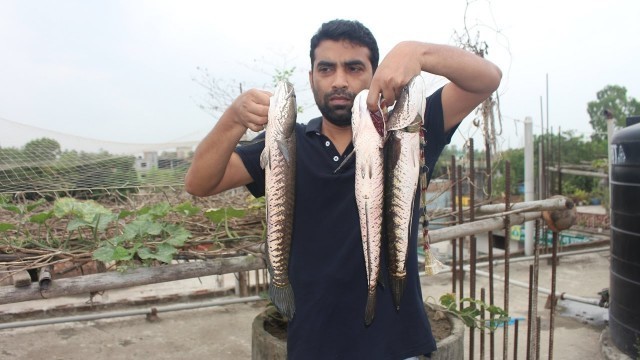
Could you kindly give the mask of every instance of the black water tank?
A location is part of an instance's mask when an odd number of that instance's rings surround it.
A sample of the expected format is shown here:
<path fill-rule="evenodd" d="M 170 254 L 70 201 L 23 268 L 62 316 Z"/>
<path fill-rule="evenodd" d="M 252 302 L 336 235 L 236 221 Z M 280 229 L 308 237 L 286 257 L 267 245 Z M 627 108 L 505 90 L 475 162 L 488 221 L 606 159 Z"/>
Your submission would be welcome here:
<path fill-rule="evenodd" d="M 635 346 L 640 340 L 640 124 L 635 124 L 624 129 L 617 131 L 612 138 L 611 145 L 612 149 L 611 170 L 611 263 L 610 286 L 609 328 L 612 340 L 618 349 L 635 359 L 638 353 Z"/>

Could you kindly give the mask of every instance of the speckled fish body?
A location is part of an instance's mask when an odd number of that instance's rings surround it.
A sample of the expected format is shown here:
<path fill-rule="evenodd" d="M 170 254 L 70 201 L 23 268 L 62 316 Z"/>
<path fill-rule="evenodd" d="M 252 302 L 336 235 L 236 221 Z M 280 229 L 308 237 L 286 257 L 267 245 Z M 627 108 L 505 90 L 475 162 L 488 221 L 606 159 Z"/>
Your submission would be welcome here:
<path fill-rule="evenodd" d="M 369 326 L 374 319 L 376 298 L 376 287 L 380 271 L 380 258 L 382 239 L 384 184 L 384 155 L 383 151 L 384 141 L 384 129 L 381 133 L 376 128 L 376 121 L 379 129 L 383 129 L 383 117 L 372 117 L 366 105 L 368 90 L 365 89 L 356 96 L 352 110 L 352 119 L 353 141 L 355 156 L 355 195 L 359 215 L 366 269 L 368 293 L 365 311 L 365 324 Z"/>
<path fill-rule="evenodd" d="M 425 83 L 421 77 L 417 76 L 410 81 L 403 89 L 390 115 L 387 124 L 387 139 L 385 145 L 385 196 L 384 207 L 386 236 L 388 241 L 389 267 L 390 282 L 395 306 L 399 309 L 407 275 L 406 270 L 406 265 L 414 204 L 420 172 L 420 130 L 422 126 L 426 103 Z"/>
<path fill-rule="evenodd" d="M 268 115 L 268 122 L 265 129 L 265 147 L 261 155 L 261 165 L 265 170 L 265 192 L 267 227 L 266 240 L 269 270 L 271 277 L 269 292 L 271 300 L 281 314 L 292 320 L 295 312 L 294 294 L 289 281 L 288 270 L 292 231 L 295 195 L 296 153 L 295 125 L 297 116 L 297 108 L 295 92 L 292 84 L 286 81 L 281 81 L 277 86 L 271 99 Z"/>

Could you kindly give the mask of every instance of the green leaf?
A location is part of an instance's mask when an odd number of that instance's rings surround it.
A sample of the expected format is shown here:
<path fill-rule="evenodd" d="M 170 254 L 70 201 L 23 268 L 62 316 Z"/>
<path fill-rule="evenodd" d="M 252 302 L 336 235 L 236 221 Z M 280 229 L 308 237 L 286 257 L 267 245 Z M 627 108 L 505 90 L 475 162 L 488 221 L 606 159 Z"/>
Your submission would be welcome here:
<path fill-rule="evenodd" d="M 12 224 L 8 223 L 0 223 L 0 232 L 7 232 L 5 231 L 16 229 L 16 226 Z"/>
<path fill-rule="evenodd" d="M 185 241 L 191 237 L 191 233 L 183 227 L 178 225 L 173 224 L 169 224 L 165 226 L 165 230 L 170 236 L 165 242 L 170 244 L 175 247 L 180 247 L 184 245 Z"/>
<path fill-rule="evenodd" d="M 137 238 L 141 238 L 147 235 L 155 236 L 162 233 L 163 226 L 158 223 L 146 220 L 137 219 L 127 224 L 124 228 L 123 235 L 126 239 L 131 240 Z"/>
<path fill-rule="evenodd" d="M 137 253 L 140 258 L 144 260 L 149 259 L 155 259 L 161 261 L 165 263 L 171 263 L 174 254 L 177 253 L 177 249 L 170 245 L 165 243 L 163 243 L 158 245 L 155 252 L 150 249 L 146 247 L 142 247 L 137 250 Z"/>
<path fill-rule="evenodd" d="M 45 203 L 46 203 L 46 201 L 43 197 L 35 202 L 26 206 L 26 211 L 29 212 L 33 211 L 35 209 Z"/>
<path fill-rule="evenodd" d="M 4 204 L 0 204 L 0 208 L 1 207 L 6 210 L 11 211 L 17 214 L 22 214 L 23 212 L 20 208 L 12 204 L 8 204 L 2 203 Z"/>
<path fill-rule="evenodd" d="M 82 227 L 85 227 L 90 225 L 90 223 L 86 221 L 81 218 L 73 218 L 68 222 L 67 226 L 67 230 L 70 231 L 74 231 Z"/>
<path fill-rule="evenodd" d="M 209 209 L 205 211 L 204 216 L 210 220 L 215 223 L 220 223 L 227 219 L 232 218 L 239 218 L 244 217 L 245 211 L 241 209 L 227 208 L 212 208 L 214 209 Z"/>
<path fill-rule="evenodd" d="M 155 220 L 156 220 L 165 216 L 169 213 L 171 209 L 171 205 L 167 202 L 162 202 L 151 206 L 146 206 L 137 211 L 138 215 L 146 215 L 150 217 Z"/>
<path fill-rule="evenodd" d="M 127 241 L 128 239 L 124 238 L 126 237 L 122 235 L 118 235 L 110 239 L 111 243 L 112 243 L 116 245 L 120 245 Z"/>
<path fill-rule="evenodd" d="M 82 201 L 72 198 L 60 198 L 55 201 L 53 210 L 56 217 L 62 218 L 67 215 L 75 216 L 81 218 L 88 223 L 92 222 L 96 214 L 111 214 L 111 211 L 93 200 L 86 200 Z"/>
<path fill-rule="evenodd" d="M 120 261 L 127 260 L 132 260 L 134 253 L 135 255 L 135 251 L 131 251 L 121 246 L 116 246 L 113 253 L 113 260 Z"/>
<path fill-rule="evenodd" d="M 456 302 L 455 295 L 450 293 L 449 293 L 442 295 L 440 298 L 440 304 L 446 308 L 448 309 L 452 307 L 452 305 L 455 309 Z"/>
<path fill-rule="evenodd" d="M 117 215 L 113 214 L 114 213 L 111 213 L 107 214 L 95 214 L 93 219 L 91 223 L 91 228 L 96 228 L 100 231 L 104 231 L 110 223 L 111 223 L 117 219 Z"/>
<path fill-rule="evenodd" d="M 53 215 L 53 211 L 48 211 L 42 213 L 36 214 L 32 216 L 29 218 L 29 222 L 39 224 L 44 224 L 46 220 L 50 219 Z"/>
<path fill-rule="evenodd" d="M 245 213 L 245 210 L 241 209 L 230 208 L 226 208 L 226 214 L 227 218 L 240 218 L 244 217 Z"/>
<path fill-rule="evenodd" d="M 110 262 L 114 260 L 114 253 L 115 249 L 113 246 L 109 245 L 105 245 L 97 249 L 93 252 L 93 259 L 96 260 L 104 262 Z"/>
<path fill-rule="evenodd" d="M 119 219 L 123 219 L 133 214 L 135 214 L 135 212 L 127 210 L 124 210 L 120 212 L 117 217 Z"/>
<path fill-rule="evenodd" d="M 198 214 L 202 211 L 201 210 L 200 208 L 192 205 L 191 202 L 186 202 L 181 204 L 174 207 L 174 211 L 181 214 L 185 216 L 193 216 Z"/>

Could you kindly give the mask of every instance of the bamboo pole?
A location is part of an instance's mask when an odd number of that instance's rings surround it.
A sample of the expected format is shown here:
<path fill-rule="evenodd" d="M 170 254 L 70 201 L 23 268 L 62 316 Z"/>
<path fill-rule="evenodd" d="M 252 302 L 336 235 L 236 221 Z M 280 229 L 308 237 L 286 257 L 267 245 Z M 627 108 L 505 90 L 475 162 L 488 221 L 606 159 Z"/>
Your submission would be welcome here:
<path fill-rule="evenodd" d="M 0 304 L 6 304 L 39 299 L 73 295 L 123 288 L 206 276 L 231 273 L 265 268 L 265 263 L 262 258 L 250 255 L 236 257 L 151 267 L 139 268 L 124 272 L 113 271 L 56 280 L 52 281 L 48 290 L 40 290 L 39 283 L 33 283 L 28 287 L 18 289 L 12 286 L 0 286 Z"/>
<path fill-rule="evenodd" d="M 480 220 L 440 229 L 432 230 L 429 232 L 429 236 L 431 243 L 435 243 L 445 241 L 457 237 L 463 237 L 478 233 L 491 231 L 500 229 L 504 229 L 504 219 L 501 217 L 496 217 L 490 219 Z M 508 215 L 511 225 L 521 224 L 527 221 L 531 221 L 540 218 L 543 214 L 540 212 L 529 212 L 521 214 L 514 214 Z"/>

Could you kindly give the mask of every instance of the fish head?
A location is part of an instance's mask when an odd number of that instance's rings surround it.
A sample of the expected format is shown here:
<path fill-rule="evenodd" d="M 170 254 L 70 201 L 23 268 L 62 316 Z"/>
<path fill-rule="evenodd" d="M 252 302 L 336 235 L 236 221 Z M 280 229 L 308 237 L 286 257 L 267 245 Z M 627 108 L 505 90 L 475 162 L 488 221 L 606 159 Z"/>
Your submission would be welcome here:
<path fill-rule="evenodd" d="M 395 130 L 404 129 L 418 125 L 422 125 L 426 106 L 426 86 L 424 80 L 420 74 L 411 79 L 402 89 L 399 97 L 389 118 L 388 125 L 388 130 Z"/>
<path fill-rule="evenodd" d="M 379 108 L 379 110 L 375 112 L 368 111 L 367 100 L 369 89 L 364 89 L 355 97 L 352 112 L 352 123 L 353 139 L 355 139 L 361 127 L 370 125 L 364 122 L 371 122 L 374 126 L 381 137 L 384 137 L 386 133 L 385 125 L 386 119 L 386 109 Z"/>
<path fill-rule="evenodd" d="M 366 99 L 367 99 L 369 90 L 364 88 L 360 93 L 358 93 L 354 99 L 352 110 L 352 137 L 355 142 L 356 137 L 357 138 L 361 128 L 366 120 L 366 118 L 370 118 L 369 112 L 367 108 Z"/>
<path fill-rule="evenodd" d="M 272 127 L 274 132 L 288 138 L 294 131 L 297 115 L 297 104 L 295 91 L 292 83 L 283 79 L 282 81 L 279 81 L 270 100 L 269 113 L 269 122 L 267 123 L 267 127 Z"/>

